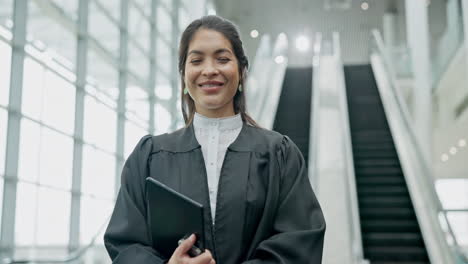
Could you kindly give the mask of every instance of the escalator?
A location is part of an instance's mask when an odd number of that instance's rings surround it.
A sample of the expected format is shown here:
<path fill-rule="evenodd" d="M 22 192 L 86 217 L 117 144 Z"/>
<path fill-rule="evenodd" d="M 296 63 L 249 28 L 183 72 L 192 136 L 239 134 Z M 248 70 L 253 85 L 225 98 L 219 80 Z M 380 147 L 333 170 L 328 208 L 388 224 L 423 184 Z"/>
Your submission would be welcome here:
<path fill-rule="evenodd" d="M 312 67 L 296 68 L 291 68 L 286 69 L 280 98 L 273 126 L 273 130 L 274 130 L 291 138 L 295 143 L 302 153 L 306 162 L 308 161 L 310 128 L 310 120 L 312 76 Z"/>
<path fill-rule="evenodd" d="M 358 199 L 364 256 L 374 264 L 422 264 L 429 263 L 429 259 L 401 167 L 399 159 L 387 121 L 371 66 L 367 65 L 344 66 L 349 113 Z"/>

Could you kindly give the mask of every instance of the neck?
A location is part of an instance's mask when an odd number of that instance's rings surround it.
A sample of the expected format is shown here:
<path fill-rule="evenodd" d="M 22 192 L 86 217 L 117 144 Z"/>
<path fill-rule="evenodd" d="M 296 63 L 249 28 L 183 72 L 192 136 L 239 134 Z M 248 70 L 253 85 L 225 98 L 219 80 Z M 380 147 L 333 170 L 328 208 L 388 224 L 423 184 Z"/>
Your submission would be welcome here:
<path fill-rule="evenodd" d="M 196 109 L 196 112 L 206 117 L 211 118 L 221 118 L 233 116 L 235 115 L 234 109 L 232 108 L 222 108 L 218 109 Z"/>

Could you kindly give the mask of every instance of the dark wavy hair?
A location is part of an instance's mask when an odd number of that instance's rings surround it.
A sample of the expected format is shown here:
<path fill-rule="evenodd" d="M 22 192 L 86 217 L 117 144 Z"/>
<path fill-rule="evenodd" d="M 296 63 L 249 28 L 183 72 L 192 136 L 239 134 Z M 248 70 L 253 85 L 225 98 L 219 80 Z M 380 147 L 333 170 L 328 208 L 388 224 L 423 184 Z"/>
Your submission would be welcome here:
<path fill-rule="evenodd" d="M 181 107 L 184 120 L 186 125 L 188 125 L 192 123 L 195 112 L 195 103 L 189 94 L 184 94 L 185 84 L 184 78 L 185 76 L 185 67 L 189 45 L 195 33 L 200 29 L 210 29 L 218 32 L 228 39 L 232 46 L 238 62 L 238 67 L 240 78 L 240 83 L 244 89 L 241 93 L 238 89 L 233 99 L 234 111 L 236 114 L 240 113 L 243 121 L 250 125 L 258 127 L 258 124 L 247 114 L 246 109 L 245 82 L 249 64 L 247 56 L 245 54 L 239 32 L 236 26 L 228 20 L 227 20 L 218 16 L 209 15 L 195 20 L 190 24 L 187 27 L 182 34 L 179 47 L 179 55 L 178 68 L 181 79 Z"/>

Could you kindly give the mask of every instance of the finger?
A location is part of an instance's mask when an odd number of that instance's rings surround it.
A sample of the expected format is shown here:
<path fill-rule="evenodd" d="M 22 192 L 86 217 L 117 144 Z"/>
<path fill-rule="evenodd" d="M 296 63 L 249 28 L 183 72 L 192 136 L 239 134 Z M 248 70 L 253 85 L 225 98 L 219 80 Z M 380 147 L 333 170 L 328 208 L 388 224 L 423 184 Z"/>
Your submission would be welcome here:
<path fill-rule="evenodd" d="M 173 254 L 173 255 L 177 256 L 181 256 L 187 253 L 187 252 L 194 244 L 196 239 L 194 234 L 192 234 L 192 235 L 181 243 L 176 249 Z"/>
<path fill-rule="evenodd" d="M 196 257 L 192 258 L 193 263 L 209 263 L 211 264 L 211 262 L 213 259 L 210 251 L 206 250 L 204 250 L 206 251 L 202 254 Z"/>

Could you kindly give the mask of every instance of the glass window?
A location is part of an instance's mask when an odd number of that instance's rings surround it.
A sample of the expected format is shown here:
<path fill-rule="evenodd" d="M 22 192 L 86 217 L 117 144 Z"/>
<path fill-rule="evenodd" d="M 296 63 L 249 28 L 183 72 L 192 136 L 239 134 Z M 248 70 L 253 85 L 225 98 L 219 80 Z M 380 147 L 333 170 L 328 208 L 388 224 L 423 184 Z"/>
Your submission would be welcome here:
<path fill-rule="evenodd" d="M 172 72 L 171 69 L 172 69 L 171 50 L 170 46 L 163 40 L 161 38 L 157 38 L 157 46 L 156 63 L 158 68 L 168 75 Z"/>
<path fill-rule="evenodd" d="M 93 83 L 94 88 L 95 87 L 104 94 L 108 95 L 112 100 L 117 100 L 119 92 L 118 89 L 118 69 L 114 66 L 109 61 L 105 59 L 106 57 L 92 49 L 88 49 L 88 58 L 87 60 L 89 76 Z"/>
<path fill-rule="evenodd" d="M 65 13 L 74 20 L 76 21 L 77 20 L 78 6 L 78 0 L 52 0 L 55 4 L 61 8 L 64 12 Z"/>
<path fill-rule="evenodd" d="M 29 1 L 27 28 L 27 32 L 33 43 L 37 43 L 36 46 L 43 48 L 49 51 L 49 54 L 52 54 L 55 60 L 72 71 L 75 70 L 76 54 L 76 37 L 71 28 L 64 27 L 63 23 L 44 12 L 44 7 L 39 6 L 36 1 Z M 73 26 L 76 24 L 71 24 L 69 25 Z"/>
<path fill-rule="evenodd" d="M 129 48 L 129 69 L 133 74 L 137 76 L 141 79 L 143 80 L 147 80 L 149 75 L 150 66 L 149 55 L 145 54 L 132 43 L 130 43 Z"/>
<path fill-rule="evenodd" d="M 84 138 L 85 142 L 93 144 L 110 152 L 115 152 L 116 145 L 117 115 L 115 111 L 107 106 L 98 101 L 94 98 L 88 95 L 85 96 L 84 111 Z"/>
<path fill-rule="evenodd" d="M 447 209 L 461 209 L 468 208 L 468 179 L 440 179 L 436 181 L 436 190 L 444 208 Z"/>
<path fill-rule="evenodd" d="M 86 196 L 82 196 L 81 200 L 80 223 L 80 243 L 86 245 L 90 243 L 94 236 L 98 235 L 97 233 L 103 225 L 107 225 L 108 219 L 113 210 L 114 202 L 105 200 L 95 199 Z M 102 231 L 100 235 L 96 240 L 97 244 L 102 244 L 103 242 Z"/>
<path fill-rule="evenodd" d="M 22 108 L 22 113 L 36 120 L 40 120 L 41 118 L 42 107 L 43 93 L 43 89 L 45 82 L 45 72 L 44 67 L 30 57 L 26 57 L 24 63 L 23 83 Z"/>
<path fill-rule="evenodd" d="M 30 246 L 35 244 L 37 234 L 36 231 L 37 216 L 38 210 L 37 203 L 38 199 L 38 189 L 36 185 L 22 182 L 18 182 L 17 189 L 16 207 L 15 224 L 15 242 L 16 246 Z"/>
<path fill-rule="evenodd" d="M 128 26 L 129 32 L 129 38 L 140 45 L 146 52 L 149 52 L 150 40 L 150 26 L 149 22 L 146 17 L 142 16 L 142 15 L 132 4 L 129 13 L 129 22 Z M 143 8 L 144 10 L 148 10 L 148 13 L 151 9 L 151 5 Z"/>
<path fill-rule="evenodd" d="M 179 8 L 179 15 L 178 17 L 179 21 L 179 26 L 180 32 L 184 32 L 182 31 L 188 26 L 191 21 L 190 20 L 189 14 L 187 12 L 185 8 Z"/>
<path fill-rule="evenodd" d="M 11 49 L 10 45 L 0 40 L 0 61 L 3 63 L 0 63 L 0 105 L 4 105 L 4 106 L 8 105 L 9 96 L 10 80 L 11 57 Z"/>
<path fill-rule="evenodd" d="M 1 13 L 0 18 L 0 25 L 4 25 L 8 28 L 12 28 L 13 24 L 12 18 L 13 10 L 13 0 L 0 0 Z"/>
<path fill-rule="evenodd" d="M 159 34 L 163 36 L 163 38 L 167 40 L 171 40 L 172 36 L 172 27 L 173 27 L 171 18 L 169 12 L 164 8 L 160 6 L 160 7 L 157 8 L 157 27 Z"/>
<path fill-rule="evenodd" d="M 72 138 L 58 133 L 47 128 L 43 127 L 41 135 L 40 164 L 40 175 L 39 182 L 42 184 L 68 190 L 71 189 L 72 168 L 73 154 L 73 142 Z"/>
<path fill-rule="evenodd" d="M 40 155 L 41 137 L 41 128 L 37 123 L 24 118 L 21 121 L 20 143 L 19 150 L 18 173 L 18 178 L 31 182 L 37 182 L 39 174 Z"/>
<path fill-rule="evenodd" d="M 163 100 L 167 100 L 171 98 L 172 96 L 172 89 L 170 81 L 167 75 L 158 70 L 156 74 L 156 84 L 155 93 L 158 98 Z"/>
<path fill-rule="evenodd" d="M 3 201 L 3 195 L 0 195 L 0 227 L 2 223 L 2 217 Z M 0 179 L 0 189 L 2 192 L 3 193 L 4 189 L 3 191 L 4 185 L 4 180 L 1 176 Z"/>
<path fill-rule="evenodd" d="M 157 135 L 161 134 L 166 133 L 168 132 L 171 124 L 171 118 L 172 118 L 170 113 L 166 108 L 159 104 L 157 104 L 155 108 L 155 130 L 156 130 L 155 134 Z"/>
<path fill-rule="evenodd" d="M 98 2 L 104 9 L 108 11 L 113 18 L 117 20 L 120 18 L 120 5 L 121 1 L 114 1 L 98 0 L 94 0 L 89 2 Z"/>
<path fill-rule="evenodd" d="M 0 109 L 0 175 L 4 175 L 4 173 L 5 167 L 4 169 L 6 154 L 6 147 L 7 127 L 7 119 L 8 119 L 7 115 L 7 111 L 1 108 Z"/>
<path fill-rule="evenodd" d="M 150 0 L 134 0 L 134 2 L 142 8 L 145 15 L 149 17 L 151 14 L 151 7 L 152 1 Z"/>
<path fill-rule="evenodd" d="M 142 137 L 148 134 L 148 131 L 138 126 L 133 122 L 127 120 L 125 123 L 125 133 L 124 154 L 126 159 L 131 153 L 134 149 L 136 145 Z"/>
<path fill-rule="evenodd" d="M 98 7 L 94 1 L 90 1 L 89 12 L 89 33 L 107 50 L 112 54 L 114 58 L 117 58 L 119 54 L 119 31 L 118 26 L 111 21 Z M 112 1 L 112 5 L 113 3 L 119 1 Z M 109 2 L 107 1 L 101 1 L 104 2 Z"/>
<path fill-rule="evenodd" d="M 43 106 L 43 113 L 42 118 L 43 122 L 64 132 L 69 134 L 73 134 L 74 126 L 75 100 L 75 87 L 70 83 L 62 78 L 47 70 L 45 77 L 45 84 Z"/>
<path fill-rule="evenodd" d="M 173 3 L 172 5 L 173 0 L 160 0 L 160 4 L 162 4 L 167 10 L 171 11 L 173 7 Z"/>
<path fill-rule="evenodd" d="M 127 92 L 126 97 L 127 101 L 126 102 L 126 114 L 127 118 L 137 122 L 142 125 L 146 127 L 148 126 L 149 118 L 149 101 L 147 91 L 136 84 L 135 85 L 136 81 L 130 80 L 130 83 L 126 91 Z"/>
<path fill-rule="evenodd" d="M 70 202 L 71 196 L 69 192 L 59 191 L 44 187 L 39 187 L 38 190 L 37 224 L 37 245 L 64 245 L 68 244 L 70 215 Z"/>
<path fill-rule="evenodd" d="M 88 145 L 84 145 L 83 150 L 83 154 L 82 187 L 81 191 L 87 194 L 91 194 L 98 197 L 111 199 L 115 197 L 115 157 Z"/>
<path fill-rule="evenodd" d="M 468 246 L 468 212 L 450 212 L 446 215 L 448 219 L 459 244 L 462 246 Z"/>

